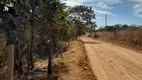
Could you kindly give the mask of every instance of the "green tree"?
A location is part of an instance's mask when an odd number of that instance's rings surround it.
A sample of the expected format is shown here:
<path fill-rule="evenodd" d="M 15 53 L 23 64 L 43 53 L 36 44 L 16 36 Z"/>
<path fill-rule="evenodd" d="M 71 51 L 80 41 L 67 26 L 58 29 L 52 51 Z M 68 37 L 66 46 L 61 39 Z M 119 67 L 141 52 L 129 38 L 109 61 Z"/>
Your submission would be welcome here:
<path fill-rule="evenodd" d="M 124 29 L 128 28 L 128 25 L 126 24 L 121 27 Z"/>
<path fill-rule="evenodd" d="M 94 10 L 90 7 L 82 5 L 78 6 L 77 6 L 69 8 L 69 12 L 70 14 L 68 18 L 70 19 L 68 20 L 70 20 L 74 23 L 76 24 L 76 37 L 79 35 L 81 35 L 79 34 L 84 32 L 85 31 L 81 32 L 80 30 L 82 30 L 82 29 L 87 27 L 88 24 L 89 26 L 92 22 L 92 19 L 96 19 L 95 18 Z M 85 26 L 82 26 L 83 25 Z"/>

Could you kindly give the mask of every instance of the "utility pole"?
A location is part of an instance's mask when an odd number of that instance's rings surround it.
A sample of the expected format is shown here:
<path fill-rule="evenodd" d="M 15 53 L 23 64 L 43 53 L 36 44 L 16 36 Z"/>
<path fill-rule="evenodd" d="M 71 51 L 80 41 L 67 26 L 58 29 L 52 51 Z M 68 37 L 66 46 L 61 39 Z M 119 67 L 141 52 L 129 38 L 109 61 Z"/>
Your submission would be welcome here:
<path fill-rule="evenodd" d="M 107 15 L 106 13 L 105 20 L 105 34 L 106 36 L 106 32 L 107 22 Z"/>
<path fill-rule="evenodd" d="M 105 28 L 107 25 L 107 15 L 106 13 L 105 22 Z"/>

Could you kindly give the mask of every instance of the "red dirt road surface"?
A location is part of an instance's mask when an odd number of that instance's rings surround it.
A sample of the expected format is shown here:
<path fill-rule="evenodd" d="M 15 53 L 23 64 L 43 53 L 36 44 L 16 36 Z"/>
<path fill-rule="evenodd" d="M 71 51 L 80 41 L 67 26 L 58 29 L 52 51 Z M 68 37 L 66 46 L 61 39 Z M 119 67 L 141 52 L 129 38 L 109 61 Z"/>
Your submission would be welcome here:
<path fill-rule="evenodd" d="M 142 80 L 142 54 L 129 49 L 128 49 L 114 45 L 109 43 L 103 42 L 86 37 L 81 37 L 80 39 L 83 41 L 85 46 L 86 50 L 87 53 L 93 70 L 95 75 L 97 76 L 97 80 Z"/>

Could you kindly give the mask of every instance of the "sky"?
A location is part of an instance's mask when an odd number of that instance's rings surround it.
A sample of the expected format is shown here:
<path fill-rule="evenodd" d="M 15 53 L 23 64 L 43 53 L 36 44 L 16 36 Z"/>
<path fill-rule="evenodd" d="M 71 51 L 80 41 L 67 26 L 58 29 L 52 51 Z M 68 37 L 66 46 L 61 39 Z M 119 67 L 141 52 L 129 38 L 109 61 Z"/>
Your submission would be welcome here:
<path fill-rule="evenodd" d="M 105 24 L 105 17 L 107 13 L 108 21 L 107 25 L 123 24 L 131 25 L 135 24 L 138 25 L 142 25 L 142 0 L 61 0 L 62 3 L 65 3 L 70 6 L 80 5 L 84 5 L 92 7 L 96 16 L 96 19 L 94 20 L 98 26 L 104 26 Z"/>

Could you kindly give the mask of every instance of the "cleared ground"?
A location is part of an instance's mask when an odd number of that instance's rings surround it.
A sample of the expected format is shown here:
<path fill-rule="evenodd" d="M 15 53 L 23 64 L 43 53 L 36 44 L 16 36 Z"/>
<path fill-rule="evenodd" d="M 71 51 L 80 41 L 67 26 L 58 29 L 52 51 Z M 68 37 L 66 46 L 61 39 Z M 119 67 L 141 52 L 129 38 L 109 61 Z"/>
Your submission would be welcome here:
<path fill-rule="evenodd" d="M 114 45 L 109 43 L 103 42 L 86 37 L 81 37 L 80 39 L 83 41 L 86 49 L 86 51 L 88 55 L 92 69 L 97 77 L 97 80 L 142 80 L 142 54 L 129 49 L 128 49 Z"/>
<path fill-rule="evenodd" d="M 63 53 L 63 58 L 60 57 L 55 59 L 54 59 L 53 63 L 54 61 L 53 73 L 54 71 L 54 78 L 55 76 L 54 80 L 96 80 L 96 77 L 93 72 L 91 68 L 90 67 L 90 63 L 88 59 L 88 57 L 85 51 L 85 46 L 84 48 L 83 42 L 80 41 L 80 40 L 76 40 L 72 42 L 70 42 L 70 46 L 69 50 Z"/>

